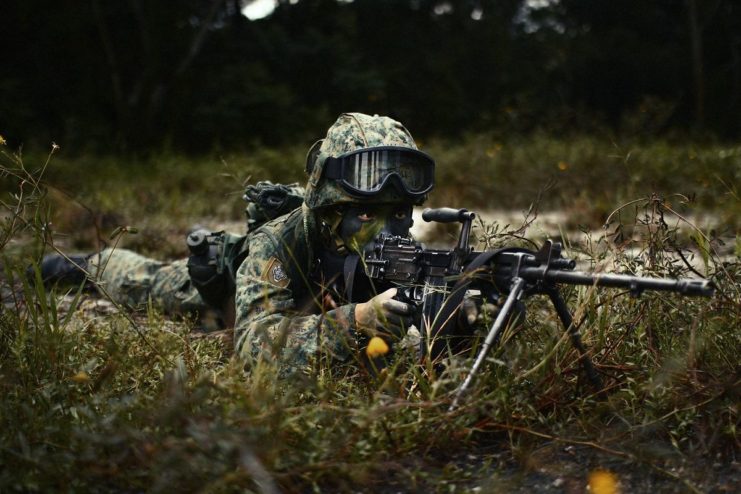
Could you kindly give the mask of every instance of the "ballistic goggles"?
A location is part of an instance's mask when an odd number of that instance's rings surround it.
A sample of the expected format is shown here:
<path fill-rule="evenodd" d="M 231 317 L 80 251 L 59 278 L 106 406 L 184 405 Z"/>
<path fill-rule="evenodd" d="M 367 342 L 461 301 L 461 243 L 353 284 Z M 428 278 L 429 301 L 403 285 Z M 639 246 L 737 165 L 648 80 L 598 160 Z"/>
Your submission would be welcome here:
<path fill-rule="evenodd" d="M 434 187 L 434 160 L 427 154 L 411 148 L 390 146 L 383 146 L 358 150 L 336 157 L 330 157 L 325 160 L 323 173 L 325 178 L 337 180 L 344 189 L 351 194 L 362 196 L 373 195 L 381 191 L 392 177 L 396 177 L 404 192 L 415 199 L 427 193 Z"/>

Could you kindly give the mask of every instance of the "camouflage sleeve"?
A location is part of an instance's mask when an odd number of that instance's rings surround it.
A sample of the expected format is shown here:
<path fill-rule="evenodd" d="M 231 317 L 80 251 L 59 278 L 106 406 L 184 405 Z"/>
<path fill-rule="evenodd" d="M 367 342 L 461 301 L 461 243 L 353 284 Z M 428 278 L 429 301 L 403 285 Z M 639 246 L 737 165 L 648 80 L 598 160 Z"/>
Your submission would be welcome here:
<path fill-rule="evenodd" d="M 237 277 L 235 336 L 236 353 L 249 364 L 258 358 L 276 361 L 284 372 L 304 369 L 319 357 L 329 357 L 340 360 L 346 360 L 351 356 L 355 347 L 354 314 L 354 304 L 344 305 L 332 310 L 322 311 L 320 301 L 316 300 L 308 307 L 298 307 L 293 288 L 299 283 L 306 283 L 305 277 L 294 275 L 293 279 L 288 275 L 294 270 L 286 269 L 286 261 L 281 259 L 277 248 L 261 233 L 250 238 L 250 253 L 238 270 Z"/>

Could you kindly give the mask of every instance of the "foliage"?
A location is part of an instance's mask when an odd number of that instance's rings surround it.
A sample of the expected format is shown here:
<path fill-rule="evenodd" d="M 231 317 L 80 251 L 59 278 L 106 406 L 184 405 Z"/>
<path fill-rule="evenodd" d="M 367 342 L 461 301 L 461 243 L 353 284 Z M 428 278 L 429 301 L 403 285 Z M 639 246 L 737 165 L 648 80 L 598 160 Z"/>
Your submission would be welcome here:
<path fill-rule="evenodd" d="M 636 138 L 576 134 L 568 138 L 554 138 L 542 133 L 506 136 L 491 132 L 466 135 L 462 140 L 437 139 L 421 142 L 421 147 L 437 160 L 437 189 L 430 195 L 430 206 L 464 207 L 481 212 L 505 210 L 524 211 L 540 196 L 538 206 L 542 211 L 565 210 L 564 229 L 599 229 L 613 210 L 620 205 L 655 193 L 667 197 L 680 192 L 686 199 L 674 198 L 674 207 L 682 214 L 711 217 L 716 238 L 735 238 L 741 214 L 737 185 L 741 179 L 741 147 L 715 143 L 703 144 L 665 139 L 645 141 Z M 242 231 L 244 203 L 240 200 L 245 183 L 268 179 L 279 182 L 304 181 L 303 161 L 309 141 L 285 148 L 260 148 L 244 153 L 215 153 L 196 158 L 168 151 L 138 160 L 88 154 L 82 157 L 69 156 L 64 149 L 56 151 L 55 166 L 47 171 L 48 199 L 53 206 L 50 215 L 56 241 L 64 248 L 88 250 L 108 241 L 113 228 L 129 225 L 138 229 L 139 234 L 126 236 L 121 245 L 162 257 L 183 256 L 186 250 L 181 236 L 197 222 L 215 230 L 226 228 L 236 232 Z M 635 209 L 625 208 L 621 213 L 622 222 L 632 223 Z M 29 160 L 43 160 L 43 156 L 31 153 Z"/>
<path fill-rule="evenodd" d="M 732 235 L 738 228 L 739 206 L 737 184 L 741 178 L 741 147 L 734 145 L 706 144 L 668 139 L 645 140 L 624 135 L 576 134 L 566 138 L 556 138 L 540 132 L 532 134 L 511 136 L 488 133 L 470 134 L 461 141 L 435 140 L 422 146 L 435 157 L 439 166 L 436 174 L 437 182 L 445 185 L 431 197 L 434 204 L 473 208 L 524 209 L 540 195 L 540 207 L 544 210 L 565 208 L 572 223 L 566 227 L 584 226 L 588 228 L 599 227 L 615 206 L 653 193 L 665 196 L 681 192 L 701 211 L 712 211 L 721 216 L 722 223 L 729 227 Z M 471 185 L 473 179 L 477 185 L 474 189 Z"/>
<path fill-rule="evenodd" d="M 448 414 L 449 394 L 460 382 L 471 359 L 454 358 L 445 373 L 402 363 L 383 380 L 375 380 L 354 365 L 334 366 L 320 361 L 309 375 L 281 381 L 268 366 L 245 373 L 218 339 L 197 335 L 189 321 L 166 321 L 154 307 L 142 314 L 96 312 L 87 296 L 75 291 L 62 296 L 26 279 L 26 264 L 59 243 L 49 228 L 51 191 L 42 180 L 43 172 L 63 180 L 67 175 L 46 165 L 30 170 L 17 155 L 4 153 L 2 169 L 7 191 L 2 227 L 4 276 L 0 334 L 0 491 L 200 491 L 415 490 L 453 491 L 496 486 L 507 467 L 500 453 L 507 451 L 522 465 L 529 465 L 548 444 L 586 447 L 669 478 L 672 486 L 692 489 L 709 480 L 704 470 L 675 471 L 675 466 L 710 458 L 731 461 L 738 452 L 738 355 L 741 349 L 740 267 L 738 256 L 721 259 L 702 230 L 695 236 L 706 251 L 708 275 L 719 287 L 714 300 L 682 299 L 672 295 L 646 294 L 638 300 L 610 290 L 571 289 L 566 294 L 609 387 L 606 399 L 598 399 L 582 384 L 576 354 L 564 341 L 554 314 L 537 300 L 528 302 L 528 322 L 519 333 L 510 332 L 460 409 Z M 674 244 L 689 256 L 681 234 L 668 223 L 671 204 L 650 197 L 640 203 L 631 243 L 619 243 L 614 235 L 567 246 L 586 263 L 651 274 L 687 275 L 690 268 L 667 254 Z M 168 197 L 179 185 L 197 178 L 197 164 L 184 165 L 179 157 L 161 157 L 156 185 L 166 216 L 180 205 L 201 213 L 197 202 Z M 136 175 L 116 178 L 122 189 L 107 199 L 126 217 L 147 204 L 121 200 L 148 182 Z M 499 224 L 487 226 L 489 244 L 511 243 L 512 237 Z M 659 163 L 668 147 L 655 143 L 646 162 Z M 84 197 L 104 178 L 80 174 L 91 183 L 79 184 Z M 528 154 L 527 150 L 507 149 L 512 158 Z M 613 226 L 623 218 L 615 213 L 611 220 Z M 149 175 L 150 162 L 140 168 Z"/>
<path fill-rule="evenodd" d="M 300 136 L 318 136 L 340 112 L 351 110 L 395 116 L 418 136 L 453 135 L 495 127 L 507 133 L 544 129 L 558 133 L 569 127 L 591 132 L 601 127 L 654 134 L 678 129 L 709 131 L 728 139 L 739 137 L 741 66 L 739 59 L 739 3 L 735 0 L 673 2 L 632 0 L 572 0 L 529 2 L 522 0 L 316 0 L 282 1 L 271 16 L 251 23 L 240 13 L 241 0 L 186 0 L 174 7 L 165 0 L 73 3 L 27 0 L 7 5 L 0 20 L 4 44 L 0 88 L 0 112 L 4 133 L 13 145 L 44 145 L 52 139 L 79 155 L 88 147 L 100 151 L 153 151 L 171 143 L 184 150 L 241 149 L 260 143 L 275 145 L 291 143 Z"/>

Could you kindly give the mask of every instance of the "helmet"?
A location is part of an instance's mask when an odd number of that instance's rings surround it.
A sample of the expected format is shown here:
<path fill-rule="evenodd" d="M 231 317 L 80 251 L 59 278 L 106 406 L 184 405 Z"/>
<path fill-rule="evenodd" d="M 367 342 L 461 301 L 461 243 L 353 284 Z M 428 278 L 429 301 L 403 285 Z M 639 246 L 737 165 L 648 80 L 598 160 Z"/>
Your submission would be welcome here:
<path fill-rule="evenodd" d="M 307 156 L 306 168 L 309 178 L 306 190 L 305 203 L 312 210 L 339 204 L 397 203 L 420 204 L 424 202 L 428 193 L 432 188 L 434 177 L 434 161 L 418 149 L 409 131 L 400 123 L 390 118 L 376 115 L 371 116 L 360 113 L 343 113 L 329 129 L 325 138 L 314 144 Z M 363 172 L 362 180 L 353 180 L 353 176 L 358 177 L 359 165 Z M 410 172 L 415 172 L 414 178 L 409 179 Z M 389 185 L 389 181 L 394 182 L 395 187 Z"/>

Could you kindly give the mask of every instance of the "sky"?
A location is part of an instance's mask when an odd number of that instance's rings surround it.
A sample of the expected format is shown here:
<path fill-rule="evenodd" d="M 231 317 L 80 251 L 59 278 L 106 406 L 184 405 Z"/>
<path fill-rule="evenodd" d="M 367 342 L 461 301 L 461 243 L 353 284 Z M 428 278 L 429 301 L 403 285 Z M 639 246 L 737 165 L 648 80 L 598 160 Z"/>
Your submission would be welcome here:
<path fill-rule="evenodd" d="M 242 13 L 250 20 L 254 20 L 262 18 L 272 13 L 276 6 L 276 0 L 255 0 L 247 5 L 242 9 Z"/>
<path fill-rule="evenodd" d="M 277 0 L 253 0 L 242 9 L 242 13 L 250 20 L 254 20 L 263 18 L 271 14 L 277 6 Z M 559 0 L 527 0 L 526 3 L 527 8 L 534 10 L 545 7 Z M 471 16 L 477 20 L 481 18 L 481 12 L 479 9 L 475 9 Z M 291 3 L 295 3 L 299 0 L 291 0 Z M 437 8 L 436 13 L 441 14 L 445 12 L 437 12 Z"/>

